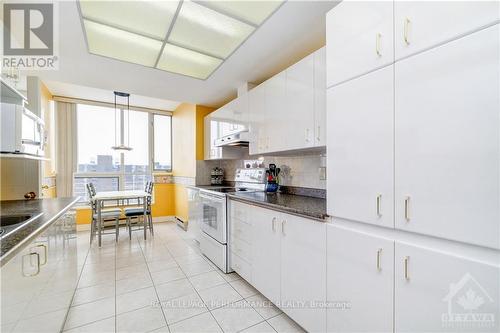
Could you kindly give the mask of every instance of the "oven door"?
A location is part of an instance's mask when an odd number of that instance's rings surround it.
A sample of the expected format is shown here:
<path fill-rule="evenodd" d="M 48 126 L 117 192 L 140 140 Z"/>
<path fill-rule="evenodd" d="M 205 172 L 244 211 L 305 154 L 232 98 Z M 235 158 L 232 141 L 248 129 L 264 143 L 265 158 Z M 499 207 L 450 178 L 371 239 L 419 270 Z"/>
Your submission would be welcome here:
<path fill-rule="evenodd" d="M 199 196 L 201 200 L 201 213 L 200 222 L 201 230 L 222 244 L 226 244 L 227 241 L 226 236 L 226 200 L 225 196 L 221 196 L 213 195 L 201 190 Z"/>

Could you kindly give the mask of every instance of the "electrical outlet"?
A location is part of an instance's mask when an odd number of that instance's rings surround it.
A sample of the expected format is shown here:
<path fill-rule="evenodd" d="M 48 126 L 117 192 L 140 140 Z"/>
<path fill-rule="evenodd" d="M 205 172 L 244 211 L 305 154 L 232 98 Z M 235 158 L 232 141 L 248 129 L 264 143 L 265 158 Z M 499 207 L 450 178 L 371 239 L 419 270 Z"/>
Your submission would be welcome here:
<path fill-rule="evenodd" d="M 320 167 L 318 168 L 319 176 L 319 180 L 326 180 L 326 167 Z"/>

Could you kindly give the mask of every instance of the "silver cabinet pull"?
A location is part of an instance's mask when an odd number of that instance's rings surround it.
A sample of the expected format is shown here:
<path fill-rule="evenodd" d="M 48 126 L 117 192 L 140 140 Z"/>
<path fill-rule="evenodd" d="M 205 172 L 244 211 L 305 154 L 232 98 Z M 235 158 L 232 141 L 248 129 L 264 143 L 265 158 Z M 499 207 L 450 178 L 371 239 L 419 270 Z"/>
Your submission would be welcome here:
<path fill-rule="evenodd" d="M 305 139 L 306 142 L 309 142 L 309 129 L 306 129 L 305 134 L 306 138 Z"/>
<path fill-rule="evenodd" d="M 275 232 L 276 232 L 276 217 L 273 217 L 272 222 L 272 231 Z"/>
<path fill-rule="evenodd" d="M 409 36 L 411 24 L 411 20 L 410 22 L 409 18 L 405 18 L 404 25 L 404 40 L 407 46 L 408 45 L 410 44 Z"/>
<path fill-rule="evenodd" d="M 38 275 L 40 271 L 40 257 L 38 253 L 36 252 L 32 252 L 28 254 L 27 254 L 22 257 L 22 275 L 25 277 L 30 277 Z M 33 257 L 34 255 L 36 259 L 36 271 L 33 273 L 26 273 L 25 270 L 25 258 L 28 257 L 29 257 L 30 261 L 30 266 L 34 266 L 32 265 L 31 264 L 31 260 Z"/>
<path fill-rule="evenodd" d="M 47 263 L 48 257 L 48 253 L 47 246 L 44 244 L 38 244 L 36 245 L 29 250 L 32 252 L 36 252 L 36 248 L 43 248 L 44 254 L 43 262 L 40 262 L 40 265 L 45 265 Z"/>
<path fill-rule="evenodd" d="M 376 212 L 378 217 L 380 217 L 382 216 L 381 209 L 381 204 L 382 194 L 378 194 L 376 198 Z"/>
<path fill-rule="evenodd" d="M 378 271 L 381 271 L 382 267 L 381 269 L 381 258 L 382 248 L 380 248 L 377 250 L 376 263 L 376 267 Z"/>
<path fill-rule="evenodd" d="M 409 272 L 409 261 L 410 257 L 409 256 L 405 256 L 404 259 L 404 276 L 406 280 L 408 280 L 410 279 Z"/>
<path fill-rule="evenodd" d="M 382 56 L 380 48 L 380 43 L 382 35 L 379 33 L 376 34 L 376 39 L 375 48 L 377 56 L 381 57 Z"/>
<path fill-rule="evenodd" d="M 404 214 L 406 221 L 410 221 L 410 198 L 411 197 L 407 196 L 404 201 Z"/>
<path fill-rule="evenodd" d="M 318 126 L 317 130 L 318 128 L 317 135 L 317 141 L 320 142 L 321 140 L 320 136 L 321 137 L 320 133 L 321 127 L 322 126 Z"/>
<path fill-rule="evenodd" d="M 281 226 L 283 236 L 286 236 L 285 229 L 286 220 L 283 220 Z"/>

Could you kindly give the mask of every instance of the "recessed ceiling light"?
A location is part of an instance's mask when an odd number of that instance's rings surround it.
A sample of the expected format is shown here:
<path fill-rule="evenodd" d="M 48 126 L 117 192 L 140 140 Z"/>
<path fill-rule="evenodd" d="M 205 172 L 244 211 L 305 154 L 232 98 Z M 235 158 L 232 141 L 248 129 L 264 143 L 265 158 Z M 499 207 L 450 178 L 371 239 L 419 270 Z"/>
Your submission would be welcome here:
<path fill-rule="evenodd" d="M 87 34 L 87 39 L 89 50 L 92 53 L 100 55 L 147 66 L 154 66 L 162 45 L 162 42 L 101 24 L 90 21 L 84 20 L 85 29 Z"/>
<path fill-rule="evenodd" d="M 132 32 L 143 34 L 157 39 L 164 40 L 173 19 L 178 6 L 178 1 L 146 1 L 142 0 L 126 1 L 93 1 L 85 0 L 80 2 L 81 11 L 84 18 Z"/>
<path fill-rule="evenodd" d="M 208 8 L 189 1 L 185 0 L 175 22 L 168 41 L 183 46 L 222 58 L 226 58 L 254 31 L 254 27 Z"/>
<path fill-rule="evenodd" d="M 190 76 L 201 79 L 206 79 L 222 62 L 222 60 L 180 47 L 173 45 L 167 43 L 159 60 L 157 68 L 168 71 Z"/>
<path fill-rule="evenodd" d="M 202 79 L 208 78 L 258 27 L 268 17 L 278 8 L 283 1 L 205 1 L 151 0 L 116 1 L 104 0 L 79 0 L 79 7 L 89 52 L 95 54 Z"/>
<path fill-rule="evenodd" d="M 221 12 L 233 17 L 255 25 L 259 25 L 272 13 L 281 5 L 283 1 L 275 1 L 271 0 L 261 1 L 246 1 L 199 1 L 198 3 L 202 4 L 205 6 Z"/>

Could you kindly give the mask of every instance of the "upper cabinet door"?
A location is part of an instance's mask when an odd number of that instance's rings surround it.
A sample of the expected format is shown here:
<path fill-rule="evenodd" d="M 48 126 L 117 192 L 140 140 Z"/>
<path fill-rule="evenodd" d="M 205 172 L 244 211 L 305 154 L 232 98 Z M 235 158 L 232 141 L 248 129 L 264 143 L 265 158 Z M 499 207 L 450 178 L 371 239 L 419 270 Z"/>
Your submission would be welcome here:
<path fill-rule="evenodd" d="M 275 124 L 275 126 L 284 126 L 286 131 L 286 146 L 284 150 L 301 149 L 314 146 L 314 60 L 312 55 L 310 55 L 291 66 L 286 71 L 286 99 L 287 103 L 281 107 L 286 108 L 286 117 L 283 125 Z"/>
<path fill-rule="evenodd" d="M 248 111 L 249 133 L 249 154 L 253 155 L 261 153 L 263 150 L 263 140 L 265 121 L 265 86 L 261 84 L 248 92 Z"/>
<path fill-rule="evenodd" d="M 396 228 L 500 249 L 500 103 L 499 99 L 500 83 L 499 25 L 496 25 L 396 63 L 395 72 L 395 129 L 395 180 Z"/>
<path fill-rule="evenodd" d="M 327 87 L 334 85 L 392 63 L 394 59 L 393 42 L 393 1 L 385 1 L 369 2 L 365 1 L 343 1 L 326 14 L 327 78 Z"/>
<path fill-rule="evenodd" d="M 326 332 L 326 309 L 321 306 L 315 306 L 315 302 L 322 303 L 326 302 L 326 223 L 318 222 L 287 214 L 282 214 L 281 235 L 281 302 L 283 311 L 309 332 Z M 303 302 L 304 306 L 291 306 L 296 302 Z"/>
<path fill-rule="evenodd" d="M 265 107 L 265 111 L 267 119 L 266 126 L 270 129 L 268 130 L 264 150 L 267 152 L 284 150 L 288 138 L 287 134 L 292 124 L 285 121 L 287 118 L 289 110 L 285 107 L 286 103 L 286 72 L 281 72 L 268 80 L 264 83 L 265 87 L 265 98 L 266 102 Z"/>
<path fill-rule="evenodd" d="M 332 307 L 327 310 L 327 332 L 333 333 L 362 332 L 393 332 L 393 307 L 394 267 L 393 263 L 394 257 L 394 241 L 338 227 L 334 225 L 327 225 L 327 231 L 328 257 L 327 268 L 328 283 L 327 288 L 327 300 L 328 304 L 341 301 L 349 301 L 351 308 Z"/>
<path fill-rule="evenodd" d="M 395 54 L 396 60 L 449 41 L 456 38 L 475 31 L 497 22 L 500 18 L 500 10 L 498 1 L 395 1 L 394 6 L 395 10 L 394 14 L 395 20 Z"/>
<path fill-rule="evenodd" d="M 326 48 L 324 47 L 314 53 L 313 58 L 314 56 L 314 119 L 315 123 L 314 132 L 314 146 L 326 146 L 326 129 L 327 131 L 326 122 Z"/>
<path fill-rule="evenodd" d="M 327 140 L 328 171 L 327 182 L 328 186 L 327 207 L 328 214 L 332 216 L 394 228 L 393 209 L 393 149 L 394 121 L 393 66 L 389 66 L 337 86 L 327 89 L 327 123 L 328 127 Z"/>
<path fill-rule="evenodd" d="M 456 254 L 450 255 L 448 249 L 444 252 L 402 243 L 396 241 L 395 248 L 395 332 L 499 332 L 499 325 L 498 316 L 500 312 L 499 301 L 500 269 L 498 263 L 498 256 L 487 261 L 482 257 L 473 257 Z"/>

